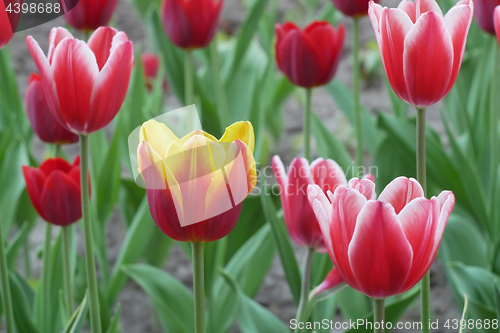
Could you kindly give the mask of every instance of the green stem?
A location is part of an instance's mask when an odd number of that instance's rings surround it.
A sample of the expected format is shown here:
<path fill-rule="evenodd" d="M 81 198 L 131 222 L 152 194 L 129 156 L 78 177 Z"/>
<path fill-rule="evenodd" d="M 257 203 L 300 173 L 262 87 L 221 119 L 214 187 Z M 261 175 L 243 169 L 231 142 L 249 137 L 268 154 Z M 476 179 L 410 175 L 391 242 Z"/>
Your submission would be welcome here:
<path fill-rule="evenodd" d="M 210 49 L 212 69 L 212 74 L 214 82 L 215 93 L 217 109 L 221 127 L 221 133 L 223 133 L 226 127 L 230 125 L 230 120 L 227 102 L 224 85 L 220 73 L 220 62 L 219 53 L 217 47 L 217 42 L 214 40 L 210 45 Z"/>
<path fill-rule="evenodd" d="M 306 99 L 304 111 L 304 122 L 303 126 L 304 126 L 303 130 L 304 140 L 304 157 L 310 162 L 311 156 L 310 140 L 311 132 L 311 116 L 312 92 L 312 88 L 306 88 Z"/>
<path fill-rule="evenodd" d="M 190 105 L 194 103 L 194 79 L 193 58 L 192 51 L 186 49 L 185 54 L 185 65 L 184 69 L 185 89 L 185 104 L 186 106 Z"/>
<path fill-rule="evenodd" d="M 54 147 L 54 158 L 57 158 L 60 154 L 61 145 L 59 144 L 55 144 Z"/>
<path fill-rule="evenodd" d="M 360 68 L 359 51 L 360 47 L 359 42 L 359 18 L 354 18 L 353 27 L 353 81 L 354 113 L 354 122 L 356 134 L 357 141 L 356 154 L 356 163 L 358 167 L 362 167 L 364 165 L 363 160 L 363 136 L 361 118 L 360 88 Z"/>
<path fill-rule="evenodd" d="M 70 258 L 71 248 L 70 250 L 71 245 L 70 240 L 71 230 L 72 226 L 70 225 L 62 228 L 63 253 L 63 261 L 64 283 L 68 315 L 70 317 L 73 312 L 73 303 L 74 297 L 73 299 L 72 282 L 72 276 Z"/>
<path fill-rule="evenodd" d="M 195 333 L 205 333 L 205 303 L 204 272 L 203 243 L 192 243 L 193 274 L 194 303 L 195 311 Z"/>
<path fill-rule="evenodd" d="M 5 243 L 3 233 L 3 226 L 0 218 L 0 242 L 1 240 L 0 249 L 0 273 L 2 289 L 2 301 L 5 314 L 6 328 L 6 333 L 16 333 L 14 321 L 14 315 L 11 294 L 6 256 L 4 245 Z"/>
<path fill-rule="evenodd" d="M 29 279 L 32 279 L 32 266 L 30 254 L 30 250 L 29 237 L 26 237 L 26 238 L 23 245 L 24 249 L 23 251 L 24 253 L 24 260 L 26 277 Z"/>
<path fill-rule="evenodd" d="M 89 173 L 89 140 L 87 135 L 80 135 L 80 170 L 82 213 L 84 228 L 85 255 L 86 261 L 87 281 L 89 292 L 91 333 L 101 333 L 101 328 L 100 307 L 98 295 L 98 289 L 95 262 L 92 235 L 92 228 L 90 214 L 89 185 L 88 175 Z"/>
<path fill-rule="evenodd" d="M 51 304 L 50 300 L 51 296 L 51 251 L 52 229 L 52 224 L 46 222 L 45 232 L 45 236 L 43 256 L 43 267 L 42 272 L 43 286 L 44 314 L 44 319 L 46 333 L 50 331 L 49 324 L 49 319 L 51 315 Z"/>
<path fill-rule="evenodd" d="M 417 108 L 417 179 L 424 191 L 424 196 L 427 196 L 426 177 L 426 119 L 425 121 L 426 112 L 425 108 Z M 431 315 L 430 292 L 430 274 L 428 271 L 421 281 L 421 311 L 422 333 L 430 333 L 428 325 Z"/>
<path fill-rule="evenodd" d="M 374 333 L 384 333 L 385 319 L 385 299 L 373 299 L 374 322 Z M 378 323 L 378 328 L 376 328 L 376 323 Z"/>
<path fill-rule="evenodd" d="M 313 260 L 314 250 L 313 248 L 308 248 L 306 259 L 304 265 L 302 280 L 301 289 L 301 295 L 296 318 L 299 323 L 307 321 L 308 317 L 307 317 L 309 297 L 310 288 L 311 270 Z M 298 333 L 302 331 L 297 327 L 294 333 Z"/>
<path fill-rule="evenodd" d="M 491 137 L 490 142 L 490 185 L 490 221 L 494 221 L 494 213 L 496 205 L 498 204 L 496 200 L 497 178 L 499 161 L 498 148 L 499 150 L 498 143 L 499 138 L 498 131 L 498 61 L 499 55 L 497 41 L 495 37 L 493 40 L 494 44 L 492 58 L 493 60 L 492 69 L 490 103 L 490 133 Z"/>

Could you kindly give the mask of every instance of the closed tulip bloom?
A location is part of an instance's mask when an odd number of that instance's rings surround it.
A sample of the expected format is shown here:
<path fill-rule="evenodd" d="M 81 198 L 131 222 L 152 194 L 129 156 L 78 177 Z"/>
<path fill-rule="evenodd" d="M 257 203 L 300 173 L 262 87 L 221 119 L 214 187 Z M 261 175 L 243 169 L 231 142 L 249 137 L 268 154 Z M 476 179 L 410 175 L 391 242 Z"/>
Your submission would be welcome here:
<path fill-rule="evenodd" d="M 73 28 L 84 31 L 92 31 L 102 26 L 107 26 L 117 6 L 118 0 L 79 0 L 78 4 L 64 15 L 65 19 Z"/>
<path fill-rule="evenodd" d="M 76 39 L 64 28 L 55 28 L 50 32 L 48 57 L 44 55 L 38 44 L 31 36 L 27 37 L 28 48 L 39 70 L 48 104 L 53 116 L 66 128 L 72 132 L 81 135 L 87 135 L 108 125 L 117 114 L 126 96 L 133 64 L 133 47 L 126 34 L 109 27 L 101 27 L 94 32 L 87 43 L 83 41 Z"/>
<path fill-rule="evenodd" d="M 59 144 L 75 143 L 79 139 L 77 135 L 69 131 L 62 126 L 58 122 L 51 113 L 45 97 L 40 76 L 34 72 L 30 77 L 25 97 L 26 110 L 29 121 L 33 130 L 41 140 L 48 143 Z"/>
<path fill-rule="evenodd" d="M 9 5 L 11 9 L 16 9 L 15 4 L 22 4 L 22 0 L 6 0 L 4 1 L 0 1 L 0 49 L 4 47 L 11 39 L 13 36 L 18 24 L 20 16 L 20 12 L 16 14 L 14 10 L 7 12 L 6 10 Z"/>
<path fill-rule="evenodd" d="M 214 37 L 218 26 L 221 9 L 223 5 L 224 0 L 163 0 L 161 11 L 162 20 L 165 31 L 170 40 L 177 46 L 184 49 L 192 49 L 203 48 L 209 45 Z"/>
<path fill-rule="evenodd" d="M 306 88 L 310 88 L 327 84 L 332 79 L 335 74 L 342 55 L 344 39 L 344 26 L 340 25 L 337 32 L 328 22 L 313 21 L 309 26 L 302 30 L 293 23 L 288 22 L 283 25 L 277 24 L 276 29 L 277 40 L 275 46 L 275 51 L 276 61 L 280 70 L 286 75 L 291 82 L 298 86 Z"/>
<path fill-rule="evenodd" d="M 488 33 L 493 35 L 495 34 L 494 13 L 495 8 L 500 5 L 500 0 L 474 0 L 475 8 L 475 18 L 477 23 L 481 29 Z"/>
<path fill-rule="evenodd" d="M 369 3 L 370 0 L 331 0 L 337 9 L 341 11 L 344 15 L 352 17 L 356 17 L 363 16 L 367 15 L 368 11 Z M 378 4 L 381 0 L 375 0 Z"/>
<path fill-rule="evenodd" d="M 38 168 L 23 166 L 22 168 L 28 194 L 35 209 L 42 218 L 49 223 L 61 226 L 67 226 L 79 220 L 82 216 L 80 186 L 80 160 L 78 156 L 72 164 L 60 158 L 48 159 Z"/>
<path fill-rule="evenodd" d="M 314 248 L 317 252 L 326 253 L 327 249 L 324 242 L 322 233 L 307 196 L 307 187 L 313 184 L 317 184 L 325 194 L 328 191 L 334 191 L 339 185 L 348 185 L 343 171 L 335 161 L 318 158 L 310 165 L 305 158 L 294 158 L 287 173 L 282 162 L 278 156 L 274 156 L 272 160 L 272 166 L 277 181 L 280 188 L 280 195 L 285 223 L 292 239 L 298 244 L 305 247 Z"/>
<path fill-rule="evenodd" d="M 151 92 L 153 90 L 153 86 L 154 82 L 157 78 L 160 66 L 160 59 L 158 55 L 154 54 L 146 53 L 141 54 L 141 59 L 144 71 L 144 74 L 147 90 Z M 163 89 L 164 91 L 168 90 L 168 85 L 166 79 L 163 82 Z"/>
<path fill-rule="evenodd" d="M 138 157 L 139 171 L 146 184 L 148 201 L 152 217 L 159 228 L 169 237 L 178 241 L 203 243 L 215 241 L 224 237 L 233 229 L 239 217 L 242 202 L 256 184 L 256 169 L 253 155 L 254 143 L 254 134 L 252 125 L 248 122 L 239 122 L 229 126 L 220 141 L 204 131 L 194 131 L 180 139 L 165 125 L 152 120 L 143 124 L 140 131 L 140 143 L 138 149 Z"/>
<path fill-rule="evenodd" d="M 448 94 L 455 82 L 461 66 L 468 33 L 473 16 L 473 2 L 469 0 L 460 0 L 444 17 L 438 4 L 433 0 L 416 0 L 415 2 L 409 1 L 402 1 L 398 7 L 394 9 L 383 8 L 374 2 L 370 2 L 369 14 L 377 39 L 386 73 L 393 89 L 399 98 L 418 108 L 424 108 L 440 101 Z"/>
<path fill-rule="evenodd" d="M 376 201 L 373 189 L 374 183 L 368 180 L 351 180 L 348 186 L 339 186 L 334 194 L 328 192 L 328 197 L 315 185 L 308 187 L 309 200 L 321 227 L 329 253 L 334 265 L 349 286 L 375 299 L 381 299 L 402 293 L 412 288 L 426 274 L 434 260 L 446 225 L 455 202 L 453 193 L 445 190 L 437 197 L 426 199 L 421 186 L 416 180 L 401 177 L 392 181 L 382 192 Z"/>

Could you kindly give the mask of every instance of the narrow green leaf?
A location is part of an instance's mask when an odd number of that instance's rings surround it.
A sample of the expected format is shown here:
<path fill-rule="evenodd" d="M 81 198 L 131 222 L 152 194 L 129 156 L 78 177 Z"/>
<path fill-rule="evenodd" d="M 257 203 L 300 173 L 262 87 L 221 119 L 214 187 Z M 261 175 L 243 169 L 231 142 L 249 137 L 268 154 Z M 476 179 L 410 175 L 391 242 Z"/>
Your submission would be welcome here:
<path fill-rule="evenodd" d="M 70 319 L 64 330 L 64 333 L 77 333 L 81 332 L 84 323 L 87 317 L 88 309 L 89 305 L 88 298 L 88 293 L 86 293 L 81 303 Z"/>

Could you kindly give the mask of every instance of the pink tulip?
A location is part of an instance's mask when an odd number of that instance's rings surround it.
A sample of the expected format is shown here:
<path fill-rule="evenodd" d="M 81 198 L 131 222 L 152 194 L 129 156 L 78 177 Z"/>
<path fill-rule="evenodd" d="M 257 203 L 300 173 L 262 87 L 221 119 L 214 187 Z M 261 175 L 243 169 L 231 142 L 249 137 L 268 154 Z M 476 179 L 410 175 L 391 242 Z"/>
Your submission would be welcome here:
<path fill-rule="evenodd" d="M 494 25 L 496 33 L 496 35 L 500 44 L 500 5 L 496 7 L 494 13 Z"/>
<path fill-rule="evenodd" d="M 296 243 L 302 246 L 314 248 L 318 252 L 327 253 L 320 227 L 307 198 L 307 185 L 316 184 L 326 193 L 327 190 L 334 191 L 338 186 L 348 184 L 343 171 L 337 163 L 332 160 L 317 159 L 309 165 L 306 159 L 302 158 L 295 158 L 292 162 L 287 174 L 283 164 L 278 155 L 274 156 L 272 162 L 273 170 L 280 189 L 280 196 L 283 210 L 284 218 L 289 234 Z"/>
<path fill-rule="evenodd" d="M 415 3 L 410 1 L 402 1 L 397 9 L 384 8 L 372 1 L 370 3 L 369 14 L 377 39 L 383 62 L 387 75 L 393 89 L 399 98 L 418 108 L 424 108 L 440 101 L 449 93 L 457 78 L 462 62 L 467 36 L 473 16 L 473 2 L 469 0 L 460 0 L 444 17 L 438 4 L 433 0 L 416 0 Z"/>
<path fill-rule="evenodd" d="M 375 299 L 381 299 L 402 293 L 412 288 L 428 271 L 437 253 L 444 230 L 456 199 L 451 191 L 444 191 L 437 197 L 425 199 L 421 185 L 415 180 L 401 177 L 392 181 L 382 192 L 376 201 L 374 194 L 374 183 L 368 180 L 352 179 L 347 186 L 339 186 L 333 194 L 328 192 L 328 198 L 316 184 L 308 187 L 309 200 L 321 227 L 327 248 L 334 265 L 349 286 Z"/>
<path fill-rule="evenodd" d="M 83 41 L 73 38 L 70 32 L 63 28 L 55 28 L 50 32 L 48 57 L 44 55 L 43 51 L 33 37 L 27 36 L 28 48 L 39 70 L 48 104 L 53 115 L 63 126 L 74 133 L 87 135 L 108 125 L 118 112 L 125 98 L 129 83 L 134 58 L 132 42 L 128 38 L 126 34 L 109 27 L 101 27 L 94 32 L 87 43 Z"/>

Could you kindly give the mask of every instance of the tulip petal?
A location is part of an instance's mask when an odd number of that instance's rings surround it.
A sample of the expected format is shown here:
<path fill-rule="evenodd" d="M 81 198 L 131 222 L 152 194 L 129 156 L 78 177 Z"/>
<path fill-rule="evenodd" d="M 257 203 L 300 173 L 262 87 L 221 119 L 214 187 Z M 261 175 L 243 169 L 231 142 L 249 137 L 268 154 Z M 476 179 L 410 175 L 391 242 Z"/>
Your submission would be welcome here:
<path fill-rule="evenodd" d="M 314 184 L 308 186 L 307 190 L 308 194 L 308 200 L 311 207 L 313 209 L 314 215 L 318 222 L 324 241 L 326 247 L 331 257 L 334 261 L 333 248 L 330 230 L 330 225 L 332 213 L 332 205 L 318 185 Z"/>
<path fill-rule="evenodd" d="M 80 187 L 75 182 L 60 171 L 54 171 L 47 179 L 41 197 L 41 204 L 45 207 L 46 221 L 61 226 L 66 226 L 80 219 L 82 215 L 80 202 L 81 200 Z"/>
<path fill-rule="evenodd" d="M 138 165 L 138 170 L 144 181 L 146 189 L 164 189 L 168 188 L 166 181 L 167 178 L 166 173 L 166 169 L 164 165 L 163 160 L 156 152 L 147 141 L 141 141 L 138 147 L 137 153 Z"/>
<path fill-rule="evenodd" d="M 241 141 L 247 145 L 250 149 L 253 154 L 255 146 L 255 138 L 254 131 L 253 127 L 251 123 L 247 121 L 243 122 L 244 121 L 239 121 L 226 128 L 225 132 L 219 141 L 220 142 L 226 142 L 230 143 L 237 140 Z"/>
<path fill-rule="evenodd" d="M 406 237 L 412 247 L 413 259 L 410 272 L 404 287 L 405 291 L 411 288 L 423 277 L 427 271 L 430 258 L 434 259 L 435 254 L 432 256 L 434 246 L 436 230 L 438 223 L 439 213 L 440 207 L 437 199 L 433 198 L 430 200 L 423 198 L 417 198 L 404 207 L 398 216 L 400 222 Z"/>
<path fill-rule="evenodd" d="M 416 0 L 415 4 L 416 10 L 416 17 L 417 19 L 422 15 L 427 12 L 433 12 L 439 14 L 442 18 L 443 14 L 441 9 L 435 0 Z"/>
<path fill-rule="evenodd" d="M 227 155 L 226 161 L 235 161 L 232 166 L 226 166 L 226 170 L 228 181 L 232 194 L 236 206 L 253 190 L 257 182 L 256 167 L 255 160 L 251 150 L 244 142 L 237 140 L 231 145 Z M 232 158 L 232 155 L 237 152 L 237 158 Z M 236 150 L 236 145 L 240 149 Z M 240 172 L 244 172 L 244 174 L 240 174 Z M 234 171 L 235 175 L 232 175 Z"/>
<path fill-rule="evenodd" d="M 358 191 L 368 200 L 374 200 L 376 197 L 375 188 L 375 184 L 372 180 L 368 179 L 364 179 L 352 178 L 349 182 L 348 187 L 354 189 Z"/>
<path fill-rule="evenodd" d="M 63 159 L 58 157 L 59 158 L 54 158 L 46 160 L 45 162 L 40 165 L 39 170 L 43 172 L 46 176 L 48 176 L 53 172 L 57 170 L 61 171 L 66 174 L 70 172 L 72 168 L 72 167 L 68 162 Z"/>
<path fill-rule="evenodd" d="M 46 175 L 41 171 L 37 169 L 26 166 L 22 166 L 22 170 L 26 185 L 27 192 L 34 207 L 38 213 L 42 218 L 47 219 L 44 211 L 44 207 L 40 201 L 46 179 Z"/>
<path fill-rule="evenodd" d="M 346 185 L 347 181 L 344 173 L 341 167 L 334 161 L 330 159 L 326 160 L 322 158 L 319 158 L 311 163 L 310 167 L 312 175 L 314 181 L 325 193 L 328 191 L 334 192 L 337 187 L 341 185 Z"/>
<path fill-rule="evenodd" d="M 403 0 L 398 6 L 397 8 L 406 12 L 412 21 L 414 23 L 415 23 L 417 19 L 416 10 L 416 6 L 414 2 L 412 1 L 407 0 Z"/>
<path fill-rule="evenodd" d="M 344 282 L 341 275 L 337 269 L 333 268 L 328 274 L 324 281 L 311 292 L 311 296 L 313 297 L 318 295 L 328 290 L 341 286 Z"/>
<path fill-rule="evenodd" d="M 91 100 L 92 90 L 98 74 L 98 69 L 95 57 L 89 47 L 82 41 L 66 38 L 56 48 L 52 65 L 60 108 L 57 115 L 60 120 L 72 131 L 76 133 L 86 133 L 85 125 L 89 116 L 89 111 Z"/>
<path fill-rule="evenodd" d="M 415 199 L 420 197 L 424 197 L 424 193 L 421 186 L 414 178 L 399 177 L 390 182 L 384 189 L 381 193 L 378 199 L 379 201 L 386 202 L 391 204 L 395 210 L 396 214 L 399 214 L 402 209 L 411 201 Z"/>
<path fill-rule="evenodd" d="M 55 27 L 57 28 L 52 28 L 50 33 L 49 36 L 49 49 L 47 57 L 49 64 L 52 64 L 55 51 L 59 43 L 65 38 L 74 38 L 72 34 L 66 29 L 62 27 Z"/>
<path fill-rule="evenodd" d="M 497 6 L 494 11 L 494 26 L 497 37 L 498 38 L 500 44 L 500 6 Z"/>
<path fill-rule="evenodd" d="M 445 96 L 452 72 L 453 60 L 453 47 L 450 36 L 446 30 L 443 18 L 438 13 L 432 12 L 425 12 L 417 21 L 415 25 L 408 34 L 404 42 L 404 74 L 408 91 L 408 102 L 417 107 L 424 107 L 435 104 Z"/>
<path fill-rule="evenodd" d="M 140 136 L 139 141 L 147 141 L 154 151 L 162 158 L 166 157 L 168 147 L 174 142 L 179 140 L 175 134 L 164 124 L 153 119 L 144 123 L 141 127 L 139 135 Z"/>
<path fill-rule="evenodd" d="M 451 90 L 459 73 L 462 62 L 465 49 L 467 36 L 473 17 L 473 5 L 471 1 L 469 6 L 469 0 L 466 0 L 450 9 L 444 18 L 444 23 L 449 34 L 453 45 L 453 66 L 451 75 L 446 92 L 447 93 Z"/>
<path fill-rule="evenodd" d="M 412 259 L 412 249 L 405 236 L 396 214 L 390 204 L 379 201 L 368 201 L 359 214 L 356 225 L 348 251 L 349 262 L 353 273 L 360 286 L 358 290 L 373 298 L 385 298 L 399 293 L 410 271 Z"/>
<path fill-rule="evenodd" d="M 100 72 L 108 60 L 111 53 L 111 46 L 114 38 L 117 33 L 117 30 L 107 27 L 100 27 L 93 33 L 88 42 L 88 47 L 92 50 L 96 57 L 96 59 Z"/>
<path fill-rule="evenodd" d="M 438 224 L 435 234 L 435 238 L 433 252 L 433 257 L 431 254 L 431 264 L 437 252 L 446 226 L 450 215 L 454 207 L 455 203 L 455 198 L 454 194 L 450 191 L 444 191 L 437 197 L 440 207 L 440 212 Z"/>

